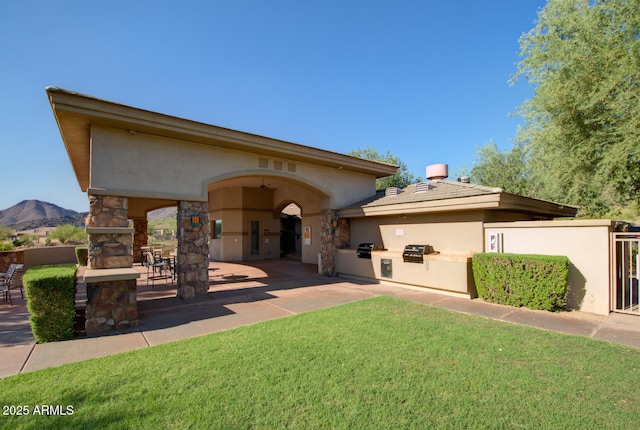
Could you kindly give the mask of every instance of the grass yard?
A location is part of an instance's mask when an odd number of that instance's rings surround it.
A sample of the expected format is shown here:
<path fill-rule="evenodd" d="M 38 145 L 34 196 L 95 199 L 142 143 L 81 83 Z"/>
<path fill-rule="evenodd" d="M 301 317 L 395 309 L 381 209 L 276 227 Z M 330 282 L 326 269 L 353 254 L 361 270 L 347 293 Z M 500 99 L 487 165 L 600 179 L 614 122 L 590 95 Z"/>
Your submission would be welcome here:
<path fill-rule="evenodd" d="M 32 413 L 37 405 L 73 406 L 73 416 L 0 416 L 0 427 L 10 429 L 25 428 L 168 428 L 273 429 L 282 428 L 327 429 L 390 428 L 526 428 L 590 428 L 637 429 L 640 422 L 640 350 L 579 337 L 564 335 L 457 313 L 391 298 L 381 297 L 178 342 L 11 377 L 0 381 L 0 405 L 27 405 Z"/>

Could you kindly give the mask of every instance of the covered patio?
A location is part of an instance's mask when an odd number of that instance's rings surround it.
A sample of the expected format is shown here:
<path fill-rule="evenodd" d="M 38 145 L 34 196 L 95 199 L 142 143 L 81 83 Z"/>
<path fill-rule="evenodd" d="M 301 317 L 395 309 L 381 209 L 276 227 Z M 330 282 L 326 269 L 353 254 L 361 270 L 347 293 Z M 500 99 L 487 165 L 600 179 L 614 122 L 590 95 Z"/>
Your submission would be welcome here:
<path fill-rule="evenodd" d="M 398 166 L 359 159 L 341 154 L 147 111 L 54 87 L 47 87 L 49 100 L 80 187 L 89 197 L 89 268 L 85 274 L 87 289 L 87 334 L 102 334 L 138 325 L 136 280 L 141 275 L 133 266 L 146 243 L 147 213 L 154 209 L 177 206 L 177 296 L 186 299 L 207 294 L 209 286 L 209 261 L 213 255 L 222 261 L 240 261 L 279 258 L 279 214 L 285 206 L 294 203 L 300 208 L 304 232 L 301 263 L 320 265 L 323 276 L 336 275 L 335 250 L 350 246 L 349 220 L 340 220 L 337 214 L 340 208 L 374 195 L 376 178 L 394 175 Z M 219 221 L 222 225 L 221 235 L 211 238 Z"/>

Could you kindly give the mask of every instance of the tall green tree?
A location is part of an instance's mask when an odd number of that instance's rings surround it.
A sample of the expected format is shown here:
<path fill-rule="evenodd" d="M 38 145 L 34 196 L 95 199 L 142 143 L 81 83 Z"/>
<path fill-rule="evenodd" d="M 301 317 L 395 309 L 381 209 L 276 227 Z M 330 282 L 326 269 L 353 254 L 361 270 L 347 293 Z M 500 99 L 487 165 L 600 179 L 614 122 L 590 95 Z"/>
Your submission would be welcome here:
<path fill-rule="evenodd" d="M 526 150 L 521 146 L 515 145 L 509 150 L 501 151 L 493 141 L 492 141 L 477 149 L 474 163 L 470 175 L 474 183 L 489 186 L 499 187 L 510 193 L 535 197 L 540 197 L 535 189 L 534 184 L 529 167 Z"/>
<path fill-rule="evenodd" d="M 398 157 L 391 154 L 389 150 L 384 154 L 379 153 L 378 151 L 368 146 L 364 149 L 359 147 L 349 152 L 348 155 L 368 160 L 381 162 L 398 166 L 398 170 L 395 175 L 377 179 L 376 182 L 376 189 L 380 190 L 390 187 L 396 187 L 403 188 L 409 185 L 424 180 L 419 176 L 415 176 L 409 172 L 407 164 Z"/>
<path fill-rule="evenodd" d="M 517 112 L 525 119 L 525 126 L 517 133 L 517 144 L 531 154 L 530 167 L 542 197 L 582 206 L 584 213 L 595 215 L 605 213 L 613 207 L 640 202 L 640 0 L 549 0 L 539 14 L 536 26 L 520 38 L 521 60 L 513 80 L 525 77 L 535 88 L 534 96 L 522 104 Z"/>

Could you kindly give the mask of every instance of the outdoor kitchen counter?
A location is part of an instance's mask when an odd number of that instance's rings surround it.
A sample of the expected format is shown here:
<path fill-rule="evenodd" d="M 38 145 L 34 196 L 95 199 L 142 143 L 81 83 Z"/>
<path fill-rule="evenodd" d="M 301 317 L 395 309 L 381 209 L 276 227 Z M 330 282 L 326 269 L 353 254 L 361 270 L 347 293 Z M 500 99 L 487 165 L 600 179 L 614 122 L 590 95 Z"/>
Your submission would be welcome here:
<path fill-rule="evenodd" d="M 472 270 L 472 253 L 440 252 L 442 253 L 425 254 L 422 262 L 404 262 L 403 257 L 403 249 L 397 249 L 371 251 L 371 259 L 358 258 L 354 249 L 340 249 L 336 254 L 336 270 L 340 275 L 394 282 L 415 286 L 447 291 L 475 298 L 476 293 Z"/>

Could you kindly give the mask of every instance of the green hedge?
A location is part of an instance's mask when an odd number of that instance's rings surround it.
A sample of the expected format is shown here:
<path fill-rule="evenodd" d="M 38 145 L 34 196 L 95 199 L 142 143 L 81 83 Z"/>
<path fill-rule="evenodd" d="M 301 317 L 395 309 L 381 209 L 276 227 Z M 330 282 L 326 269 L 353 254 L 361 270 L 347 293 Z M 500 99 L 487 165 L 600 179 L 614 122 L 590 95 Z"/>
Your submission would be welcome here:
<path fill-rule="evenodd" d="M 80 266 L 85 266 L 87 265 L 88 255 L 88 246 L 79 246 L 75 248 L 75 253 L 77 261 Z"/>
<path fill-rule="evenodd" d="M 76 277 L 76 265 L 57 265 L 55 266 L 39 266 L 31 268 L 24 274 L 23 280 L 27 301 L 27 306 L 30 314 L 29 318 L 34 336 L 38 343 L 72 338 L 74 333 Z"/>
<path fill-rule="evenodd" d="M 478 295 L 485 300 L 490 302 L 519 307 L 527 307 L 533 309 L 556 310 L 564 307 L 568 284 L 569 266 L 569 259 L 564 256 L 533 255 L 494 253 L 475 253 L 472 260 L 473 273 Z"/>

